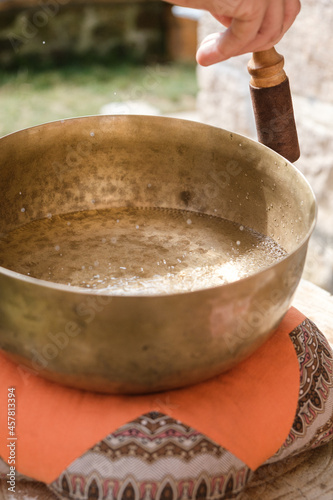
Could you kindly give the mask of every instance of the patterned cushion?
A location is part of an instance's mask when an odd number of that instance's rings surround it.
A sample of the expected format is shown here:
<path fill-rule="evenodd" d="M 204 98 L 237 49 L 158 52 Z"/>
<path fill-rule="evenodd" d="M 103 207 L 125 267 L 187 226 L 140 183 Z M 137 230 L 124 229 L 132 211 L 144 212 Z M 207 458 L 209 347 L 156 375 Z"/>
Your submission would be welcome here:
<path fill-rule="evenodd" d="M 184 500 L 195 499 L 218 500 L 236 498 L 244 489 L 254 473 L 248 466 L 230 452 L 197 430 L 162 412 L 149 412 L 131 421 L 108 435 L 71 463 L 48 487 L 59 499 L 132 500 Z M 289 334 L 296 351 L 300 370 L 300 385 L 297 411 L 287 439 L 277 452 L 265 464 L 281 463 L 287 458 L 326 443 L 331 440 L 333 433 L 333 354 L 327 340 L 310 320 L 306 319 Z M 219 412 L 214 417 L 219 420 Z M 5 473 L 4 463 L 2 469 Z"/>

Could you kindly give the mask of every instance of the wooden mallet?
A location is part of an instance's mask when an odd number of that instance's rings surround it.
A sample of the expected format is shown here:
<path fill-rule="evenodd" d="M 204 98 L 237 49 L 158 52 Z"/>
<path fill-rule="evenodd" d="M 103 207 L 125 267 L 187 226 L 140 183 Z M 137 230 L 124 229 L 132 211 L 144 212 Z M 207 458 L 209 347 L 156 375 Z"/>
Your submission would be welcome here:
<path fill-rule="evenodd" d="M 284 65 L 284 57 L 276 52 L 274 47 L 268 50 L 254 53 L 248 64 L 248 70 L 251 76 L 250 85 L 250 90 L 259 142 L 269 147 L 284 157 L 291 162 L 295 162 L 300 157 L 300 152 L 288 77 L 283 69 Z"/>

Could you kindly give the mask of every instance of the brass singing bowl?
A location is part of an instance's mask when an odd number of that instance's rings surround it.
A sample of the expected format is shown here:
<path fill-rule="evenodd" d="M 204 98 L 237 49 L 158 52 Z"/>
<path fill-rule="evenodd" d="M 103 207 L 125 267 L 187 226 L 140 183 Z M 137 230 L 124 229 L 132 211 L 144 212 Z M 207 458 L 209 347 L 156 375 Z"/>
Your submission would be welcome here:
<path fill-rule="evenodd" d="M 94 116 L 53 122 L 14 133 L 0 139 L 0 231 L 2 238 L 14 229 L 52 214 L 66 214 L 79 211 L 95 209 L 114 207 L 164 207 L 204 213 L 227 218 L 278 240 L 287 253 L 280 261 L 255 274 L 231 283 L 183 293 L 120 296 L 39 280 L 2 267 L 0 271 L 0 347 L 8 357 L 20 364 L 22 377 L 31 372 L 73 387 L 108 393 L 148 393 L 186 386 L 206 380 L 232 367 L 252 353 L 270 337 L 289 308 L 303 269 L 308 243 L 316 219 L 316 202 L 309 184 L 294 166 L 270 149 L 244 137 L 221 129 L 188 121 L 157 117 L 131 116 Z M 22 256 L 26 248 L 22 241 Z"/>

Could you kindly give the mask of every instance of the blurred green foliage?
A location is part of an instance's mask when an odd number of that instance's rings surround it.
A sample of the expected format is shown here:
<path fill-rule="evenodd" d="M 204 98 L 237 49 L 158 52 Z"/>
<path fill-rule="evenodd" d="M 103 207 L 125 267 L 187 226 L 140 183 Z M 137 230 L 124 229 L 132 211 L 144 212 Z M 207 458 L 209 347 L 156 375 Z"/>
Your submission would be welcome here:
<path fill-rule="evenodd" d="M 170 64 L 145 66 L 129 64 L 112 64 L 108 65 L 94 64 L 68 65 L 60 68 L 36 69 L 22 67 L 17 71 L 0 72 L 0 108 L 1 112 L 0 135 L 4 135 L 20 129 L 55 120 L 72 117 L 99 114 L 101 107 L 106 104 L 113 102 L 119 103 L 130 100 L 142 100 L 158 108 L 162 114 L 191 110 L 195 108 L 195 100 L 197 91 L 196 70 L 195 64 L 186 65 L 174 63 Z"/>

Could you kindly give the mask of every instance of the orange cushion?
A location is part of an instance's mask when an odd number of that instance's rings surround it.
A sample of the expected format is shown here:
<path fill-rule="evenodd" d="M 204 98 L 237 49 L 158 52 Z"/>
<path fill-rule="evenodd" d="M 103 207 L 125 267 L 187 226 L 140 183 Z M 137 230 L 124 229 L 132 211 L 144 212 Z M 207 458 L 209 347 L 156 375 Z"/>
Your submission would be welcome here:
<path fill-rule="evenodd" d="M 105 395 L 73 389 L 47 381 L 8 360 L 4 353 L 0 353 L 0 429 L 7 430 L 7 387 L 15 387 L 17 410 L 16 414 L 17 440 L 16 469 L 21 473 L 47 483 L 51 482 L 74 460 L 107 435 L 138 416 L 150 411 L 161 411 L 185 423 L 206 435 L 234 454 L 252 469 L 256 469 L 279 449 L 288 435 L 294 419 L 298 401 L 300 377 L 298 358 L 288 334 L 304 320 L 305 316 L 292 307 L 273 336 L 250 357 L 231 370 L 208 381 L 187 388 L 155 394 L 139 396 Z M 8 460 L 8 433 L 2 432 L 0 444 L 0 454 L 4 460 Z"/>

